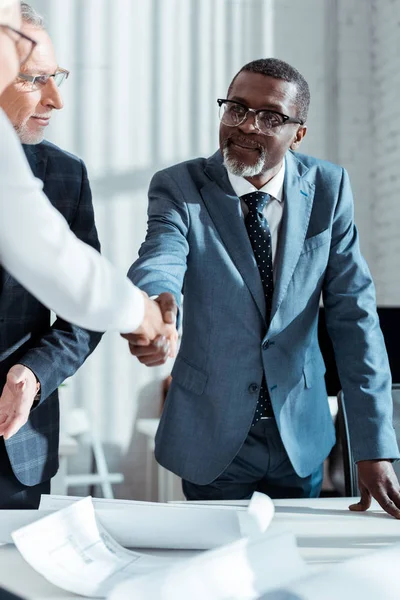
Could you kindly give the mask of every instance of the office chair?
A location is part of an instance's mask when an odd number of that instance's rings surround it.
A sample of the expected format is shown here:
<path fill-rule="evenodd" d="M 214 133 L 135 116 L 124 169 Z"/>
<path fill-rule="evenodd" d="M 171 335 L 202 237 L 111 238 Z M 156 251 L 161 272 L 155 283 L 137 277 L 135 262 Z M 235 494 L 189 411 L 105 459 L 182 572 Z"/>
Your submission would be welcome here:
<path fill-rule="evenodd" d="M 357 468 L 353 459 L 347 417 L 342 390 L 340 390 L 337 397 L 338 403 L 338 411 L 335 424 L 338 443 L 342 453 L 344 484 L 344 495 L 347 497 L 354 497 L 359 495 L 357 480 Z"/>
<path fill-rule="evenodd" d="M 357 468 L 353 458 L 351 443 L 344 400 L 342 390 L 338 394 L 338 411 L 336 421 L 336 426 L 337 446 L 332 456 L 334 465 L 332 469 L 331 479 L 336 480 L 341 477 L 344 478 L 344 495 L 350 497 L 359 496 L 359 492 L 357 482 Z M 400 444 L 400 384 L 392 384 L 393 410 L 393 422 L 399 446 Z M 393 465 L 398 478 L 400 478 L 400 463 L 398 462 Z M 338 461 L 341 454 L 341 472 L 338 476 Z"/>

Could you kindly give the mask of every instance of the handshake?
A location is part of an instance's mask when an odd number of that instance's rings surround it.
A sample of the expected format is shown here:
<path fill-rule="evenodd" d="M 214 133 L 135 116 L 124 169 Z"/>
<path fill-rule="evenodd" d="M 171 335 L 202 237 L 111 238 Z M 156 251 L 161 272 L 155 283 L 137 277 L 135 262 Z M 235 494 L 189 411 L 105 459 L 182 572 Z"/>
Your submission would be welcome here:
<path fill-rule="evenodd" d="M 122 335 L 128 340 L 131 353 L 138 357 L 139 361 L 147 366 L 155 366 L 164 364 L 168 357 L 175 357 L 176 353 L 178 336 L 176 327 L 177 307 L 173 294 L 166 292 L 161 294 L 156 300 L 152 300 L 143 292 L 145 299 L 145 305 L 144 318 L 141 325 L 134 333 Z M 22 364 L 16 364 L 8 372 L 6 382 L 0 396 L 0 435 L 7 439 L 13 436 L 27 422 L 36 397 L 40 389 L 40 385 L 34 373 L 29 368 Z"/>
<path fill-rule="evenodd" d="M 176 327 L 177 307 L 174 296 L 170 292 L 165 292 L 159 295 L 156 300 L 150 299 L 146 293 L 142 292 L 145 297 L 145 307 L 144 318 L 141 325 L 135 332 L 128 334 L 120 334 L 128 341 L 131 354 L 137 357 L 140 362 L 147 366 L 156 366 L 164 364 L 168 357 L 176 357 L 178 335 Z"/>

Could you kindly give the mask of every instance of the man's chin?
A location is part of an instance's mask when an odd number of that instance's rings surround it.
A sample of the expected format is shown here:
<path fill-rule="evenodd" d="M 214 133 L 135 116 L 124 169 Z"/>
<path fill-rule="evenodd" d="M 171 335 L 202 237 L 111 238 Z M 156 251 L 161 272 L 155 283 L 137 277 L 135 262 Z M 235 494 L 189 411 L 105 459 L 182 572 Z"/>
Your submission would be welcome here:
<path fill-rule="evenodd" d="M 255 177 L 259 175 L 263 172 L 264 166 L 264 156 L 260 156 L 258 160 L 252 164 L 246 163 L 233 156 L 229 149 L 225 148 L 223 152 L 224 164 L 227 170 L 231 173 L 238 176 L 243 177 Z"/>
<path fill-rule="evenodd" d="M 44 139 L 45 135 L 45 131 L 31 131 L 25 128 L 16 128 L 16 131 L 20 140 L 22 144 L 29 145 L 36 145 L 41 143 Z"/>

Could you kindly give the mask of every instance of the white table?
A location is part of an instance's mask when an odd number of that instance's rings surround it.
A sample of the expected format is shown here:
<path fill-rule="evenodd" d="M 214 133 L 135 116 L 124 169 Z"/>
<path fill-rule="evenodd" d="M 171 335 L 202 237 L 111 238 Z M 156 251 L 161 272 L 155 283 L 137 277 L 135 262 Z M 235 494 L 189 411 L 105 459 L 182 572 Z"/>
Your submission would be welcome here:
<path fill-rule="evenodd" d="M 295 534 L 302 557 L 317 569 L 396 543 L 400 543 L 400 521 L 396 521 L 377 508 L 366 513 L 351 513 L 347 508 L 353 499 L 339 498 L 326 498 L 307 500 L 275 500 L 276 514 L 271 529 L 277 531 L 289 530 Z M 58 589 L 46 581 L 26 564 L 13 545 L 0 547 L 0 584 L 30 600 L 58 600 L 79 597 Z M 165 551 L 154 551 L 153 554 L 165 554 Z"/>

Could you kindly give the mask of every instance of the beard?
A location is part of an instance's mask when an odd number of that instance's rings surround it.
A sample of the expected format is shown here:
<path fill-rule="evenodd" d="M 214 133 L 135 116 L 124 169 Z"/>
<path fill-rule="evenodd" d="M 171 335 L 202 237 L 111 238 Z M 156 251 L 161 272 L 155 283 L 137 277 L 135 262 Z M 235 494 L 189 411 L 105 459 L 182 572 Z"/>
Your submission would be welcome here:
<path fill-rule="evenodd" d="M 39 130 L 35 132 L 29 130 L 25 122 L 25 124 L 15 126 L 14 128 L 22 144 L 31 145 L 35 145 L 40 144 L 43 140 L 45 136 L 44 128 Z"/>
<path fill-rule="evenodd" d="M 265 149 L 259 146 L 260 154 L 256 162 L 252 165 L 247 164 L 230 155 L 229 140 L 225 140 L 222 151 L 223 153 L 224 165 L 228 171 L 235 175 L 242 177 L 255 177 L 261 174 L 265 170 L 266 153 Z"/>

